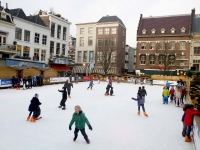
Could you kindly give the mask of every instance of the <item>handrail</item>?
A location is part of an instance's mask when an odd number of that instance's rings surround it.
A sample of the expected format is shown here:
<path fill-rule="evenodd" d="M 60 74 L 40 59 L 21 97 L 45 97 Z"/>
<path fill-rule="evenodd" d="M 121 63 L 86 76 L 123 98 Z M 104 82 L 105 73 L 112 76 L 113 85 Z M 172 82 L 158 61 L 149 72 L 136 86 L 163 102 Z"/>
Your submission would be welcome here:
<path fill-rule="evenodd" d="M 0 43 L 0 50 L 5 50 L 16 51 L 16 46 L 15 45 L 5 44 Z"/>

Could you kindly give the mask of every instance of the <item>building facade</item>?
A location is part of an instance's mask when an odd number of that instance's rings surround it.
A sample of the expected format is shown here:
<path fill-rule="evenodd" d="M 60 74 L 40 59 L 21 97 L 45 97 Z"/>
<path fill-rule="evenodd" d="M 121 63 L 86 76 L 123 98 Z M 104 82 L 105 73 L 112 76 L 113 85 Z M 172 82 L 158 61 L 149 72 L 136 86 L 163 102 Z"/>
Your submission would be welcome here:
<path fill-rule="evenodd" d="M 190 58 L 190 68 L 193 67 L 192 69 L 196 71 L 200 71 L 200 15 L 195 15 L 193 19 L 193 25 L 191 37 Z"/>
<path fill-rule="evenodd" d="M 131 47 L 128 45 L 126 45 L 125 54 L 125 67 L 124 65 L 125 69 L 125 73 L 130 74 L 135 74 L 136 59 L 136 48 Z"/>
<path fill-rule="evenodd" d="M 73 64 L 75 63 L 75 59 L 76 45 L 76 38 L 75 38 L 71 36 L 69 36 L 69 43 L 68 47 L 69 45 L 68 55 L 70 59 L 71 59 Z"/>
<path fill-rule="evenodd" d="M 137 36 L 136 63 L 136 68 L 142 72 L 146 69 L 150 69 L 154 70 L 162 68 L 180 69 L 184 70 L 185 69 L 189 69 L 190 49 L 191 40 L 190 39 L 192 19 L 191 13 L 186 15 L 164 16 L 143 18 L 142 14 L 138 25 Z M 192 14 L 194 13 L 192 10 Z"/>

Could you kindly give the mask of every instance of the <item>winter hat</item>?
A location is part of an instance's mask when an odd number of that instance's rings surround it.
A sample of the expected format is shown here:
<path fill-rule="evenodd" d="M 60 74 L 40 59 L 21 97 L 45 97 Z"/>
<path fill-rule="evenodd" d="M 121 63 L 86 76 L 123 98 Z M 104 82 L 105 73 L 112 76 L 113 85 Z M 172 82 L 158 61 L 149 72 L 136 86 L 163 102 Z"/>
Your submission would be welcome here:
<path fill-rule="evenodd" d="M 36 97 L 38 98 L 39 96 L 40 95 L 36 93 L 35 96 Z"/>

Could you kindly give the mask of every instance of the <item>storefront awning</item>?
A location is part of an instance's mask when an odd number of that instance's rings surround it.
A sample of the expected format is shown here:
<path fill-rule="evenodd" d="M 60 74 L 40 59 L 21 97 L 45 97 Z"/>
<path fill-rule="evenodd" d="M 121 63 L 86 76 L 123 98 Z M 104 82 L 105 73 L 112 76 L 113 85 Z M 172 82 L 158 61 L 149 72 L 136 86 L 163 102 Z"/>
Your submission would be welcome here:
<path fill-rule="evenodd" d="M 63 65 L 51 65 L 51 68 L 53 68 L 59 71 L 66 71 L 70 70 L 67 66 Z"/>

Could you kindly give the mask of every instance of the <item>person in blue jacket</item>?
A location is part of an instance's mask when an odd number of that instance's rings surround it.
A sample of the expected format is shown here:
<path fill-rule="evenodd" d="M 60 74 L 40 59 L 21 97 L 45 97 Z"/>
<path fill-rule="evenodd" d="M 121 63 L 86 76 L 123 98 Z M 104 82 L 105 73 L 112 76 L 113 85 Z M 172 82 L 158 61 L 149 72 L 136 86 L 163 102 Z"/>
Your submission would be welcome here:
<path fill-rule="evenodd" d="M 89 86 L 87 89 L 87 91 L 90 87 L 90 90 L 92 90 L 92 88 L 94 84 L 93 85 L 93 80 L 90 80 Z"/>
<path fill-rule="evenodd" d="M 166 85 L 167 89 L 168 87 L 168 91 L 170 89 L 170 85 L 174 83 L 169 83 L 167 80 Z"/>

